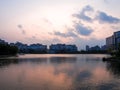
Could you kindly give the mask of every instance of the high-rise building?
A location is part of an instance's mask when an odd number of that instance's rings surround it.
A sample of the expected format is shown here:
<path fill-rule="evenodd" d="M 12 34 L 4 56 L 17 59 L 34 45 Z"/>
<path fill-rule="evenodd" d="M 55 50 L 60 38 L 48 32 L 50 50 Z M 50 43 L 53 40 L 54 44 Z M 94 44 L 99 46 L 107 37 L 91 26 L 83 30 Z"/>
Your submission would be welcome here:
<path fill-rule="evenodd" d="M 116 31 L 118 32 L 114 32 L 112 36 L 106 38 L 106 44 L 108 51 L 109 49 L 112 50 L 118 50 L 120 42 L 120 31 Z"/>
<path fill-rule="evenodd" d="M 114 32 L 114 38 L 115 48 L 117 51 L 120 45 L 120 31 L 116 32 Z"/>

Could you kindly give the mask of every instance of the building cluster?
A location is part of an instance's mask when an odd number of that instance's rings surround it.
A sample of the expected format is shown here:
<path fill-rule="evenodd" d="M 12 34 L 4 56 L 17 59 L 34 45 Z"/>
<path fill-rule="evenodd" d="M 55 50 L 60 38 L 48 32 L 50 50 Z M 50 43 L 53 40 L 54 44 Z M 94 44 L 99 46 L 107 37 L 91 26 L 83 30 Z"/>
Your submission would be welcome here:
<path fill-rule="evenodd" d="M 19 53 L 49 53 L 53 54 L 60 53 L 77 53 L 78 50 L 76 45 L 72 45 L 60 44 L 53 44 L 48 47 L 50 48 L 47 48 L 47 45 L 43 45 L 38 43 L 39 44 L 29 44 L 31 45 L 24 44 L 20 42 L 15 42 L 17 43 L 11 43 L 8 45 L 13 46 L 19 47 L 18 48 Z M 0 44 L 9 44 L 3 40 L 0 39 Z"/>
<path fill-rule="evenodd" d="M 60 53 L 73 53 L 77 52 L 77 48 L 76 45 L 72 45 L 60 44 L 53 44 L 49 46 L 49 50 L 47 47 L 47 45 L 37 44 L 31 44 L 29 45 L 20 43 L 20 42 L 15 43 L 17 44 L 13 44 L 18 47 L 19 51 L 19 52 L 24 53 L 53 53 L 51 54 Z"/>
<path fill-rule="evenodd" d="M 91 47 L 87 45 L 86 46 L 86 51 L 106 51 L 106 45 L 102 46 L 101 47 L 97 45 L 92 47 Z"/>
<path fill-rule="evenodd" d="M 76 45 L 72 45 L 60 44 L 55 44 L 53 45 L 54 44 L 50 45 L 49 49 L 49 53 L 77 53 L 78 50 L 77 49 Z"/>
<path fill-rule="evenodd" d="M 29 45 L 18 42 L 17 43 L 13 44 L 15 43 L 10 43 L 11 46 L 17 46 L 19 51 L 19 53 L 47 53 L 47 45 L 37 44 L 31 44 Z"/>
<path fill-rule="evenodd" d="M 106 39 L 106 45 L 108 50 L 116 50 L 114 51 L 118 50 L 120 43 L 120 31 L 116 31 L 118 32 L 114 32 L 113 35 L 107 38 Z"/>

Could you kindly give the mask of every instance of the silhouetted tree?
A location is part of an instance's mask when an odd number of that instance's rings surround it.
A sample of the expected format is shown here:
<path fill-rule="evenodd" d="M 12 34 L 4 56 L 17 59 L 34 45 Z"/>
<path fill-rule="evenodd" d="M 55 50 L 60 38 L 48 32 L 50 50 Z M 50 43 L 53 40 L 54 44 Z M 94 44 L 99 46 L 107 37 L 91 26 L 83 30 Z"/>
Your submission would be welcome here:
<path fill-rule="evenodd" d="M 0 44 L 0 55 L 13 55 L 17 54 L 18 50 L 19 49 L 15 46 L 11 46 L 8 44 Z"/>

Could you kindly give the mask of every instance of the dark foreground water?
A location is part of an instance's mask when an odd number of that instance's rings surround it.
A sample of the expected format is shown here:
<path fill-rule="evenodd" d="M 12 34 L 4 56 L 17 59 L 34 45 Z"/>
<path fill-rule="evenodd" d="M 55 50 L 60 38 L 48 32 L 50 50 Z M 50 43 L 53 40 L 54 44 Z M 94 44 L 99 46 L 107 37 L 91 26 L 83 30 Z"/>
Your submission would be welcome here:
<path fill-rule="evenodd" d="M 107 57 L 107 55 L 94 54 L 88 55 L 48 55 L 50 54 L 46 55 L 42 54 L 43 55 L 34 55 L 30 54 L 28 55 L 20 55 L 17 57 L 4 58 L 4 60 L 0 59 L 0 90 L 120 90 L 120 63 L 116 62 L 103 62 L 102 59 L 103 57 Z"/>

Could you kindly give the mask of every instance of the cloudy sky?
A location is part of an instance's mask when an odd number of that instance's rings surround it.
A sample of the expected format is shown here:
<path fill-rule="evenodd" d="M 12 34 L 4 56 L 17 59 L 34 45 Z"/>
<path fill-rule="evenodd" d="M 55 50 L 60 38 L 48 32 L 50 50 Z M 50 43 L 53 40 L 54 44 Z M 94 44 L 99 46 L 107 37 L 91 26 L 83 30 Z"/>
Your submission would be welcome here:
<path fill-rule="evenodd" d="M 119 11 L 120 5 L 119 6 L 120 0 L 0 0 L 0 38 L 5 40 L 9 42 L 14 42 L 18 41 L 29 44 L 34 43 L 40 43 L 49 45 L 53 43 L 54 44 L 58 43 L 75 44 L 80 48 L 78 49 L 84 49 L 86 44 L 92 46 L 97 45 L 104 45 L 105 43 L 105 38 L 109 36 L 114 32 L 120 30 L 120 9 Z"/>

